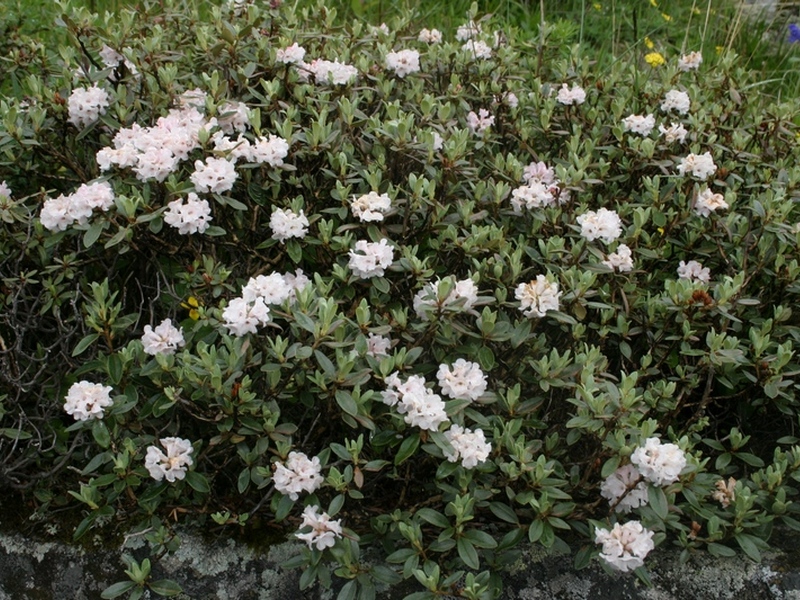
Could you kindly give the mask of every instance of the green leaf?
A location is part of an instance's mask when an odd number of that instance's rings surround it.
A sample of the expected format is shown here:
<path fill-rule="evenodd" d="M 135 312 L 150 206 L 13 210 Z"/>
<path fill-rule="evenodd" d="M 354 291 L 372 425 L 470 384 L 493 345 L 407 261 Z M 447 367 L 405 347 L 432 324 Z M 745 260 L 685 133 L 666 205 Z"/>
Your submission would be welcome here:
<path fill-rule="evenodd" d="M 595 551 L 595 548 L 591 546 L 583 546 L 575 555 L 573 565 L 574 570 L 579 570 L 587 567 L 590 563 L 593 555 Z"/>
<path fill-rule="evenodd" d="M 302 247 L 298 241 L 293 239 L 286 240 L 286 249 L 288 254 L 291 259 L 295 264 L 299 264 L 302 259 Z"/>
<path fill-rule="evenodd" d="M 383 565 L 375 565 L 370 570 L 370 575 L 374 580 L 379 581 L 388 585 L 393 585 L 399 583 L 402 579 L 401 575 L 395 571 Z"/>
<path fill-rule="evenodd" d="M 494 368 L 495 364 L 495 358 L 493 353 L 491 349 L 486 346 L 482 346 L 478 351 L 478 361 L 483 370 L 490 371 Z"/>
<path fill-rule="evenodd" d="M 126 593 L 138 585 L 132 581 L 120 581 L 106 588 L 101 594 L 101 598 L 105 600 L 115 598 Z"/>
<path fill-rule="evenodd" d="M 357 582 L 355 580 L 351 580 L 343 586 L 340 592 L 337 597 L 337 600 L 355 600 L 357 596 L 358 586 Z"/>
<path fill-rule="evenodd" d="M 342 410 L 349 415 L 354 416 L 358 414 L 358 406 L 350 393 L 344 390 L 338 389 L 335 394 L 335 398 L 337 403 Z"/>
<path fill-rule="evenodd" d="M 519 525 L 519 518 L 512 508 L 503 503 L 497 502 L 492 502 L 489 507 L 492 513 L 499 518 L 504 521 L 512 524 Z"/>
<path fill-rule="evenodd" d="M 336 375 L 336 368 L 333 362 L 323 353 L 318 350 L 314 350 L 314 355 L 320 367 L 324 373 L 332 377 Z"/>
<path fill-rule="evenodd" d="M 732 557 L 736 556 L 736 552 L 731 548 L 727 546 L 717 543 L 712 542 L 708 544 L 707 548 L 710 554 L 720 557 Z"/>
<path fill-rule="evenodd" d="M 240 473 L 237 482 L 237 488 L 240 494 L 244 494 L 250 484 L 251 480 L 251 473 L 249 467 L 245 467 Z"/>
<path fill-rule="evenodd" d="M 279 522 L 286 518 L 294 505 L 294 503 L 288 495 L 283 495 L 278 504 L 275 515 L 275 519 Z"/>
<path fill-rule="evenodd" d="M 210 226 L 205 230 L 204 235 L 212 237 L 221 237 L 227 235 L 226 230 L 221 227 L 217 226 Z"/>
<path fill-rule="evenodd" d="M 429 523 L 443 529 L 449 527 L 450 523 L 446 517 L 441 513 L 429 508 L 421 508 L 414 514 L 428 523 Z"/>
<path fill-rule="evenodd" d="M 383 277 L 373 277 L 372 282 L 373 286 L 380 292 L 387 295 L 390 291 L 390 282 Z"/>
<path fill-rule="evenodd" d="M 649 503 L 658 517 L 663 520 L 667 519 L 668 511 L 668 502 L 666 496 L 661 488 L 653 485 L 649 485 L 648 492 Z"/>
<path fill-rule="evenodd" d="M 91 224 L 89 228 L 85 233 L 83 237 L 83 243 L 86 248 L 90 248 L 99 238 L 104 228 L 105 222 L 101 220 L 98 220 Z"/>
<path fill-rule="evenodd" d="M 18 441 L 30 439 L 32 438 L 32 434 L 29 433 L 20 429 L 8 428 L 0 428 L 0 433 L 13 440 L 18 440 Z"/>
<path fill-rule="evenodd" d="M 417 451 L 420 443 L 419 434 L 415 433 L 403 440 L 393 463 L 397 465 L 401 464 Z"/>
<path fill-rule="evenodd" d="M 497 547 L 497 541 L 492 536 L 485 532 L 477 529 L 471 529 L 466 531 L 464 537 L 470 541 L 475 546 L 479 548 L 484 548 L 491 549 Z"/>
<path fill-rule="evenodd" d="M 478 570 L 480 566 L 480 563 L 477 552 L 473 544 L 469 540 L 464 537 L 462 537 L 457 540 L 457 550 L 459 556 L 466 566 L 472 569 Z"/>
<path fill-rule="evenodd" d="M 81 354 L 99 338 L 99 334 L 93 333 L 86 336 L 77 344 L 72 353 L 72 357 L 78 356 Z"/>
<path fill-rule="evenodd" d="M 538 521 L 533 521 L 529 527 L 528 534 L 529 541 L 533 543 L 537 542 L 542 536 L 544 531 L 544 522 L 540 520 L 536 520 Z"/>
<path fill-rule="evenodd" d="M 210 491 L 210 487 L 207 478 L 203 475 L 195 471 L 188 471 L 186 474 L 185 479 L 189 486 L 201 493 L 207 493 Z"/>
<path fill-rule="evenodd" d="M 182 592 L 181 586 L 172 580 L 164 579 L 163 580 L 159 580 L 149 583 L 149 586 L 152 591 L 165 597 L 176 596 Z"/>
<path fill-rule="evenodd" d="M 118 354 L 113 354 L 107 357 L 107 371 L 109 375 L 110 382 L 114 385 L 118 385 L 122 379 L 123 369 L 122 360 Z"/>
<path fill-rule="evenodd" d="M 761 562 L 761 554 L 758 548 L 758 539 L 748 534 L 743 533 L 739 533 L 734 536 L 737 542 L 745 554 L 755 562 Z"/>
<path fill-rule="evenodd" d="M 92 435 L 98 445 L 102 448 L 107 449 L 111 444 L 110 434 L 106 425 L 102 420 L 94 420 L 92 427 Z"/>

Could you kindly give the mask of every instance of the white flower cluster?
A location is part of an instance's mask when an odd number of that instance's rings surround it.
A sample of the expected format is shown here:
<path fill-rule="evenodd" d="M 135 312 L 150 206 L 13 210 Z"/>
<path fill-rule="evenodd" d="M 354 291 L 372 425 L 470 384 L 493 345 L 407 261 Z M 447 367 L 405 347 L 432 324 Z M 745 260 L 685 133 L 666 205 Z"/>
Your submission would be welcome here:
<path fill-rule="evenodd" d="M 177 349 L 185 345 L 185 340 L 181 329 L 173 326 L 170 318 L 163 320 L 154 330 L 149 324 L 144 326 L 144 333 L 141 339 L 145 353 L 154 356 L 159 354 L 168 355 L 174 354 Z"/>
<path fill-rule="evenodd" d="M 441 280 L 427 283 L 415 296 L 413 300 L 413 307 L 417 316 L 426 321 L 430 319 L 431 313 L 438 313 L 446 311 L 467 312 L 471 310 L 477 301 L 478 288 L 472 279 L 457 280 L 453 277 L 449 276 L 450 290 L 443 298 L 439 298 L 439 288 Z"/>
<path fill-rule="evenodd" d="M 488 110 L 481 108 L 477 115 L 474 111 L 470 111 L 467 116 L 467 125 L 473 133 L 481 133 L 487 130 L 494 125 L 495 119 L 494 115 L 491 115 Z"/>
<path fill-rule="evenodd" d="M 3 201 L 10 199 L 12 195 L 12 192 L 9 186 L 7 184 L 5 180 L 0 183 L 0 199 L 5 200 Z"/>
<path fill-rule="evenodd" d="M 227 10 L 232 11 L 235 17 L 240 17 L 244 15 L 247 11 L 249 7 L 254 5 L 254 0 L 227 0 L 226 5 Z"/>
<path fill-rule="evenodd" d="M 600 557 L 613 568 L 623 572 L 630 571 L 642 566 L 648 553 L 654 549 L 652 538 L 654 532 L 643 527 L 639 521 L 630 521 L 622 525 L 617 522 L 610 531 L 599 527 L 595 533 L 595 542 L 602 545 L 603 549 Z"/>
<path fill-rule="evenodd" d="M 699 155 L 692 153 L 681 159 L 681 162 L 678 166 L 678 172 L 682 175 L 690 174 L 704 182 L 708 177 L 712 175 L 718 170 L 709 151 L 703 154 Z"/>
<path fill-rule="evenodd" d="M 310 75 L 313 75 L 317 84 L 345 85 L 355 80 L 358 74 L 358 70 L 353 66 L 336 61 L 330 61 L 322 59 L 315 59 L 310 63 L 302 62 L 298 64 L 298 75 L 301 81 L 306 81 Z"/>
<path fill-rule="evenodd" d="M 623 128 L 626 131 L 636 133 L 644 137 L 648 137 L 655 126 L 655 118 L 652 113 L 645 116 L 641 115 L 632 114 L 622 120 Z"/>
<path fill-rule="evenodd" d="M 324 480 L 321 474 L 321 467 L 319 457 L 309 459 L 307 455 L 301 452 L 290 452 L 285 465 L 277 461 L 274 466 L 274 472 L 272 478 L 275 489 L 284 495 L 288 495 L 292 501 L 297 500 L 301 492 L 313 493 L 321 486 Z"/>
<path fill-rule="evenodd" d="M 622 233 L 622 225 L 619 215 L 614 211 L 610 211 L 605 208 L 601 208 L 596 211 L 589 211 L 577 217 L 577 222 L 581 227 L 581 235 L 590 242 L 599 239 L 609 244 L 616 240 Z"/>
<path fill-rule="evenodd" d="M 249 125 L 248 107 L 242 102 L 226 102 L 219 107 L 219 117 L 208 118 L 200 111 L 204 109 L 207 93 L 195 88 L 183 93 L 178 99 L 180 108 L 170 110 L 168 116 L 160 117 L 154 127 L 142 127 L 137 124 L 119 130 L 112 140 L 113 146 L 101 149 L 95 157 L 102 172 L 112 167 L 131 168 L 141 181 L 155 180 L 161 182 L 177 169 L 182 161 L 187 160 L 192 151 L 200 148 L 199 134 L 201 130 L 210 131 L 219 128 L 211 137 L 216 151 L 227 153 L 229 160 L 218 157 L 208 157 L 206 161 L 196 161 L 192 181 L 198 193 L 228 191 L 236 180 L 235 161 L 241 158 L 251 163 L 266 164 L 275 167 L 281 166 L 289 150 L 288 141 L 274 135 L 258 138 L 252 143 L 241 134 Z M 241 132 L 236 140 L 225 136 L 235 132 Z"/>
<path fill-rule="evenodd" d="M 367 339 L 367 347 L 366 354 L 375 358 L 387 356 L 392 344 L 392 340 L 388 337 L 370 333 Z"/>
<path fill-rule="evenodd" d="M 678 277 L 681 279 L 685 279 L 696 282 L 709 283 L 710 279 L 710 268 L 704 268 L 700 262 L 691 259 L 688 263 L 684 261 L 680 261 L 677 271 Z"/>
<path fill-rule="evenodd" d="M 648 492 L 646 484 L 638 470 L 632 465 L 628 464 L 618 468 L 614 473 L 607 477 L 601 485 L 600 493 L 603 498 L 607 499 L 610 505 L 615 507 L 616 512 L 628 513 L 633 509 L 648 504 Z"/>
<path fill-rule="evenodd" d="M 668 128 L 663 125 L 659 125 L 659 130 L 660 134 L 664 139 L 666 143 L 671 144 L 675 142 L 683 143 L 685 140 L 688 132 L 682 124 L 672 122 Z"/>
<path fill-rule="evenodd" d="M 579 105 L 584 103 L 586 99 L 586 93 L 584 89 L 576 84 L 573 84 L 571 90 L 566 83 L 563 83 L 557 94 L 556 99 L 558 102 L 564 105 Z"/>
<path fill-rule="evenodd" d="M 245 155 L 246 160 L 253 163 L 263 164 L 267 164 L 273 167 L 281 167 L 284 163 L 284 158 L 288 155 L 289 149 L 289 144 L 284 138 L 271 134 L 267 137 L 258 138 Z"/>
<path fill-rule="evenodd" d="M 601 263 L 612 269 L 615 269 L 620 272 L 630 272 L 633 268 L 632 251 L 626 244 L 620 244 L 617 248 L 616 252 L 609 254 L 606 259 Z"/>
<path fill-rule="evenodd" d="M 145 466 L 152 478 L 158 481 L 165 479 L 169 482 L 185 479 L 187 468 L 193 465 L 193 448 L 190 440 L 174 437 L 167 437 L 159 440 L 165 450 L 166 454 L 156 446 L 148 446 L 145 460 Z"/>
<path fill-rule="evenodd" d="M 232 299 L 222 313 L 223 323 L 230 333 L 238 337 L 242 336 L 248 333 L 256 333 L 258 328 L 270 322 L 270 310 L 268 304 L 278 305 L 288 300 L 294 300 L 296 292 L 301 290 L 311 282 L 299 268 L 295 273 L 260 275 L 254 278 L 250 278 L 248 282 L 242 289 L 242 296 Z"/>
<path fill-rule="evenodd" d="M 223 323 L 230 333 L 238 337 L 240 337 L 248 333 L 256 333 L 258 328 L 266 324 L 270 321 L 269 310 L 262 298 L 258 298 L 254 302 L 250 303 L 242 298 L 233 298 L 222 312 Z"/>
<path fill-rule="evenodd" d="M 645 479 L 656 485 L 661 486 L 669 484 L 678 480 L 680 473 L 687 464 L 685 453 L 677 445 L 669 443 L 663 445 L 658 437 L 646 438 L 644 445 L 639 446 L 631 455 L 631 461 Z"/>
<path fill-rule="evenodd" d="M 348 265 L 354 275 L 362 279 L 366 279 L 378 276 L 383 276 L 386 269 L 392 264 L 394 256 L 393 248 L 388 243 L 384 237 L 378 243 L 368 242 L 362 239 L 356 242 L 354 250 L 349 250 L 349 261 Z"/>
<path fill-rule="evenodd" d="M 403 78 L 407 75 L 415 73 L 420 71 L 420 55 L 418 51 L 411 49 L 405 49 L 403 50 L 389 52 L 386 57 L 386 68 L 393 71 L 398 77 Z"/>
<path fill-rule="evenodd" d="M 465 41 L 473 39 L 481 35 L 482 31 L 481 25 L 470 20 L 469 22 L 461 25 L 457 28 L 456 37 L 456 41 Z"/>
<path fill-rule="evenodd" d="M 536 279 L 532 280 L 528 283 L 522 283 L 518 285 L 515 291 L 515 298 L 520 301 L 520 309 L 526 317 L 536 317 L 540 318 L 544 317 L 549 310 L 559 310 L 559 299 L 562 293 L 558 288 L 558 283 L 549 280 L 545 275 L 538 275 Z"/>
<path fill-rule="evenodd" d="M 302 209 L 298 214 L 289 209 L 274 208 L 270 218 L 270 228 L 273 233 L 272 237 L 280 242 L 284 242 L 290 238 L 304 238 L 308 232 L 309 222 Z"/>
<path fill-rule="evenodd" d="M 236 101 L 229 101 L 222 104 L 218 110 L 217 124 L 224 133 L 230 135 L 236 132 L 244 132 L 250 124 L 249 117 L 249 111 L 245 103 Z"/>
<path fill-rule="evenodd" d="M 451 367 L 446 364 L 440 364 L 437 374 L 438 381 L 444 395 L 454 399 L 461 399 L 475 401 L 487 390 L 487 377 L 477 363 L 468 361 L 459 357 Z"/>
<path fill-rule="evenodd" d="M 195 160 L 195 170 L 189 178 L 194 186 L 196 191 L 202 193 L 222 193 L 231 190 L 238 177 L 234 163 L 224 158 L 211 157 L 207 157 L 205 161 Z"/>
<path fill-rule="evenodd" d="M 330 547 L 334 546 L 337 538 L 341 538 L 343 532 L 340 519 L 334 520 L 325 512 L 320 512 L 319 506 L 306 506 L 303 513 L 303 522 L 301 525 L 301 530 L 309 526 L 310 531 L 305 533 L 296 533 L 295 536 L 306 543 L 310 549 L 315 546 L 318 551 L 322 551 Z"/>
<path fill-rule="evenodd" d="M 681 56 L 678 62 L 678 69 L 685 72 L 698 69 L 703 60 L 701 52 L 695 51 Z"/>
<path fill-rule="evenodd" d="M 110 395 L 112 387 L 83 380 L 72 385 L 65 398 L 64 408 L 65 412 L 80 421 L 84 421 L 103 418 L 105 408 L 113 405 Z"/>
<path fill-rule="evenodd" d="M 295 42 L 289 47 L 277 50 L 276 55 L 276 62 L 287 64 L 302 64 L 305 58 L 306 50 Z"/>
<path fill-rule="evenodd" d="M 406 423 L 424 430 L 436 431 L 442 423 L 448 420 L 444 402 L 441 397 L 426 387 L 424 376 L 412 375 L 404 382 L 400 380 L 398 372 L 394 372 L 386 378 L 387 389 L 382 392 L 382 400 L 385 404 L 397 408 L 398 413 L 403 414 Z"/>
<path fill-rule="evenodd" d="M 159 118 L 154 127 L 142 127 L 137 124 L 118 130 L 112 141 L 113 147 L 106 147 L 97 152 L 96 159 L 101 171 L 105 171 L 114 166 L 121 168 L 131 168 L 139 180 L 144 181 L 153 179 L 160 182 L 176 170 L 181 161 L 188 159 L 190 152 L 200 147 L 198 134 L 201 129 L 209 129 L 216 126 L 216 119 L 207 120 L 197 107 L 203 106 L 205 94 L 199 90 L 192 90 L 178 101 L 185 106 L 181 110 L 172 109 L 167 116 Z"/>
<path fill-rule="evenodd" d="M 61 231 L 65 230 L 74 223 L 85 224 L 95 208 L 105 212 L 113 205 L 115 197 L 113 189 L 108 182 L 97 182 L 88 184 L 82 184 L 73 194 L 65 196 L 61 195 L 56 198 L 49 198 L 44 202 L 40 214 L 40 221 L 45 228 L 51 231 Z"/>
<path fill-rule="evenodd" d="M 694 211 L 698 216 L 707 217 L 712 213 L 718 210 L 727 210 L 729 207 L 722 194 L 712 192 L 709 188 L 704 188 L 698 195 L 694 204 Z"/>
<path fill-rule="evenodd" d="M 443 38 L 441 31 L 437 29 L 429 29 L 425 28 L 420 31 L 418 37 L 418 41 L 424 43 L 431 44 L 440 43 Z"/>
<path fill-rule="evenodd" d="M 481 40 L 467 40 L 462 46 L 462 51 L 467 52 L 472 59 L 487 59 L 492 57 L 492 48 L 485 42 Z"/>
<path fill-rule="evenodd" d="M 87 88 L 77 88 L 73 90 L 68 100 L 68 108 L 69 122 L 77 127 L 82 129 L 98 120 L 100 116 L 104 114 L 109 105 L 109 96 L 107 92 L 95 84 L 91 87 Z"/>
<path fill-rule="evenodd" d="M 388 194 L 381 194 L 374 191 L 357 197 L 354 196 L 351 205 L 351 210 L 352 214 L 363 222 L 374 222 L 383 221 L 385 215 L 391 208 L 392 203 Z"/>
<path fill-rule="evenodd" d="M 569 192 L 560 188 L 561 183 L 555 176 L 555 172 L 543 162 L 534 162 L 525 167 L 523 175 L 526 184 L 512 191 L 511 204 L 516 213 L 521 213 L 523 208 L 530 209 L 552 206 L 565 203 L 569 198 Z"/>
<path fill-rule="evenodd" d="M 444 453 L 449 462 L 455 462 L 461 458 L 461 465 L 467 469 L 471 469 L 486 461 L 492 449 L 491 444 L 486 442 L 484 433 L 480 428 L 473 431 L 467 428 L 466 429 L 458 425 L 452 425 L 448 430 L 443 433 L 445 437 L 454 449 L 454 453 L 446 452 Z"/>
<path fill-rule="evenodd" d="M 128 59 L 120 53 L 107 45 L 105 43 L 99 52 L 99 55 L 103 63 L 106 68 L 118 68 L 120 64 L 124 64 L 130 74 L 135 76 L 139 74 L 137 67 Z M 109 77 L 113 80 L 116 80 L 114 73 Z M 130 48 L 125 48 L 125 50 L 130 50 Z"/>
<path fill-rule="evenodd" d="M 168 203 L 167 211 L 164 212 L 163 218 L 165 223 L 177 229 L 179 234 L 184 235 L 196 233 L 203 233 L 208 229 L 211 219 L 211 210 L 209 204 L 206 200 L 200 200 L 196 193 L 190 192 L 187 197 L 185 203 L 182 199 L 177 199 Z"/>
<path fill-rule="evenodd" d="M 661 104 L 662 111 L 667 112 L 674 110 L 678 113 L 683 115 L 687 114 L 690 109 L 691 102 L 687 93 L 679 90 L 674 89 L 667 92 Z"/>
<path fill-rule="evenodd" d="M 508 91 L 499 96 L 494 96 L 493 100 L 495 104 L 503 103 L 512 108 L 517 108 L 519 104 L 519 99 L 517 95 L 513 92 Z"/>

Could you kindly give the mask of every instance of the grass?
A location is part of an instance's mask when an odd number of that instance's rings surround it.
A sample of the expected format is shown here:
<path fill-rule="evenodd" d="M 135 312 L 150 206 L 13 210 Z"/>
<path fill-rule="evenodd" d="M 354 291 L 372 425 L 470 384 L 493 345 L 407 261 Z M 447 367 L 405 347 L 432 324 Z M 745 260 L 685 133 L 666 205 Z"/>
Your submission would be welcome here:
<path fill-rule="evenodd" d="M 765 83 L 764 88 L 777 95 L 792 97 L 800 96 L 800 44 L 788 44 L 788 23 L 800 21 L 800 0 L 778 0 L 778 12 L 746 10 L 744 4 L 735 0 L 526 0 L 481 0 L 476 3 L 478 16 L 493 14 L 496 22 L 512 25 L 532 38 L 538 37 L 542 21 L 552 25 L 551 38 L 564 45 L 581 44 L 597 61 L 601 70 L 619 58 L 633 56 L 643 57 L 646 52 L 658 51 L 670 59 L 686 51 L 703 50 L 706 58 L 724 50 L 734 50 L 747 67 L 757 71 Z M 464 22 L 472 4 L 471 0 L 447 0 L 425 3 L 413 0 L 327 0 L 326 6 L 335 7 L 342 23 L 358 19 L 372 24 L 404 22 L 411 16 L 411 30 L 436 27 L 452 34 L 458 25 Z M 0 50 L 30 36 L 47 42 L 62 41 L 53 23 L 60 6 L 50 0 L 13 0 L 8 11 L 0 19 Z M 73 4 L 99 12 L 137 4 L 131 0 L 73 0 Z M 299 4 L 313 4 L 316 0 L 293 0 Z"/>

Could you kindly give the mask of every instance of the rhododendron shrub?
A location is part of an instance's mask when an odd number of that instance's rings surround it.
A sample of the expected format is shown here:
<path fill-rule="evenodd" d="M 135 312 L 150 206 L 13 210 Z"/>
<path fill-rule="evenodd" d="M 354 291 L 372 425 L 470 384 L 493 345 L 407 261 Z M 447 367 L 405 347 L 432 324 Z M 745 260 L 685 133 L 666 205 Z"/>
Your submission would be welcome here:
<path fill-rule="evenodd" d="M 211 9 L 201 20 L 193 3 L 167 0 L 103 18 L 79 12 L 60 18 L 77 45 L 46 55 L 47 70 L 13 75 L 19 95 L 0 99 L 0 379 L 0 475 L 6 493 L 22 493 L 44 518 L 66 507 L 79 517 L 76 538 L 105 525 L 147 532 L 158 555 L 177 522 L 230 532 L 258 520 L 297 544 L 302 587 L 333 584 L 346 598 L 374 596 L 377 587 L 417 581 L 433 596 L 499 597 L 502 567 L 514 561 L 523 542 L 574 552 L 576 565 L 597 564 L 646 577 L 647 555 L 658 544 L 728 555 L 735 547 L 757 560 L 775 523 L 798 528 L 797 372 L 800 216 L 799 106 L 772 100 L 731 55 L 664 52 L 666 63 L 642 76 L 635 60 L 598 74 L 589 55 L 549 42 L 544 28 L 538 52 L 515 29 L 471 12 L 458 30 L 423 30 L 406 21 L 377 28 L 339 22 L 324 5 L 305 10 L 242 1 Z"/>

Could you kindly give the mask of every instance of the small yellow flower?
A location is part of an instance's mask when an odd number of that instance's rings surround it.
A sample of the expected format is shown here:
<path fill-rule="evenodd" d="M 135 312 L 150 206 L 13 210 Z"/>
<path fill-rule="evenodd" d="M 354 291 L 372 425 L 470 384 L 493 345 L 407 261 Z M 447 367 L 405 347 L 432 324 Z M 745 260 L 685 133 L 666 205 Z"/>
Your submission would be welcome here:
<path fill-rule="evenodd" d="M 655 0 L 650 0 L 650 2 L 651 6 L 656 7 L 658 6 L 657 1 Z"/>
<path fill-rule="evenodd" d="M 645 60 L 650 66 L 654 68 L 663 65 L 666 61 L 664 57 L 661 53 L 657 52 L 652 52 L 645 55 Z"/>
<path fill-rule="evenodd" d="M 722 46 L 716 46 L 715 49 L 717 54 L 721 54 L 724 49 L 724 47 Z"/>
<path fill-rule="evenodd" d="M 655 45 L 649 37 L 645 37 L 644 42 L 644 43 L 648 50 L 649 49 L 653 49 Z"/>
<path fill-rule="evenodd" d="M 702 12 L 699 8 L 695 7 L 692 10 L 693 14 L 698 15 L 702 14 Z"/>
<path fill-rule="evenodd" d="M 594 3 L 593 4 L 593 8 L 598 11 L 602 11 L 602 7 L 601 3 L 597 2 L 596 2 Z"/>
<path fill-rule="evenodd" d="M 662 18 L 669 23 L 672 19 L 673 18 L 669 15 L 665 13 L 661 13 Z"/>
<path fill-rule="evenodd" d="M 189 317 L 193 320 L 199 320 L 200 314 L 197 309 L 200 307 L 200 303 L 196 297 L 190 296 L 185 303 L 181 303 L 181 307 L 189 310 Z"/>

